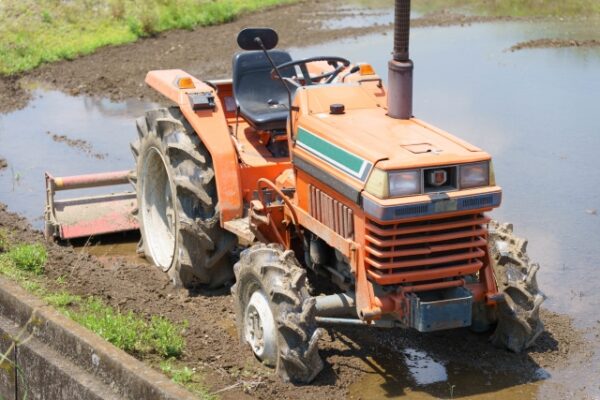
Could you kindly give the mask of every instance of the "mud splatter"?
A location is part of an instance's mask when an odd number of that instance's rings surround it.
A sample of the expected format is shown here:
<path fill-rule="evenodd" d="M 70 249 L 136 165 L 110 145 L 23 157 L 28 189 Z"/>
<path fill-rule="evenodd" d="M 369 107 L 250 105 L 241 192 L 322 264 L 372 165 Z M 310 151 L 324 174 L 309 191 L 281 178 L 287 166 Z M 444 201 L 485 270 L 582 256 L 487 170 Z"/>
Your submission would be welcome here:
<path fill-rule="evenodd" d="M 106 158 L 107 154 L 103 153 L 98 153 L 94 152 L 93 148 L 90 143 L 84 140 L 80 139 L 72 139 L 64 135 L 60 135 L 47 131 L 46 134 L 50 136 L 52 140 L 58 143 L 63 143 L 72 148 L 77 149 L 92 157 L 100 160 Z"/>
<path fill-rule="evenodd" d="M 0 170 L 2 170 L 8 166 L 8 164 L 6 160 L 0 157 Z"/>
<path fill-rule="evenodd" d="M 565 48 L 574 47 L 591 48 L 600 47 L 600 40 L 593 39 L 585 40 L 566 39 L 554 38 L 543 38 L 516 43 L 507 50 L 512 52 L 527 49 L 552 48 Z"/>

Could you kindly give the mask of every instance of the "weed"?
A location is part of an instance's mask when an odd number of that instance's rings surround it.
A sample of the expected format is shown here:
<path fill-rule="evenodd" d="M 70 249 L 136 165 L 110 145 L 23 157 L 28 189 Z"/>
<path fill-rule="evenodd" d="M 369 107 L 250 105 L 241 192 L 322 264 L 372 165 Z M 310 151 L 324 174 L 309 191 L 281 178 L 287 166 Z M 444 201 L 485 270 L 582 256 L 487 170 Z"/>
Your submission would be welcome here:
<path fill-rule="evenodd" d="M 179 326 L 162 317 L 153 317 L 149 322 L 137 316 L 132 312 L 123 313 L 105 304 L 97 298 L 91 297 L 81 303 L 77 311 L 68 310 L 67 314 L 77 322 L 98 334 L 116 346 L 130 353 L 143 354 L 153 353 L 165 357 L 179 357 L 182 353 L 185 342 L 181 334 L 184 326 Z"/>
<path fill-rule="evenodd" d="M 10 249 L 10 245 L 8 232 L 6 229 L 0 228 L 0 253 L 6 252 Z"/>
<path fill-rule="evenodd" d="M 7 254 L 17 269 L 24 271 L 32 272 L 37 275 L 43 274 L 44 270 L 44 266 L 47 259 L 47 253 L 45 247 L 40 244 L 26 244 L 22 245 L 19 245 L 11 249 Z"/>
<path fill-rule="evenodd" d="M 53 306 L 59 308 L 63 308 L 77 304 L 81 302 L 81 296 L 73 295 L 65 291 L 61 291 L 61 292 L 49 294 L 44 296 L 44 300 Z"/>
<path fill-rule="evenodd" d="M 57 284 L 62 286 L 66 284 L 67 283 L 66 279 L 67 279 L 65 275 L 59 275 L 55 280 L 55 281 Z"/>
<path fill-rule="evenodd" d="M 160 363 L 160 367 L 163 372 L 164 373 L 170 376 L 172 380 L 176 383 L 183 385 L 187 384 L 193 381 L 195 371 L 186 366 L 182 368 L 175 368 L 173 365 L 173 361 L 171 358 Z"/>
<path fill-rule="evenodd" d="M 51 24 L 52 22 L 52 17 L 50 13 L 46 10 L 45 9 L 42 13 L 42 22 L 46 24 Z"/>
<path fill-rule="evenodd" d="M 183 386 L 203 400 L 216 400 L 218 397 L 210 393 L 204 385 L 201 378 L 194 368 L 190 368 L 186 366 L 181 367 L 177 365 L 177 360 L 170 358 L 161 362 L 159 366 L 162 372 L 166 375 L 171 378 L 172 381 Z"/>

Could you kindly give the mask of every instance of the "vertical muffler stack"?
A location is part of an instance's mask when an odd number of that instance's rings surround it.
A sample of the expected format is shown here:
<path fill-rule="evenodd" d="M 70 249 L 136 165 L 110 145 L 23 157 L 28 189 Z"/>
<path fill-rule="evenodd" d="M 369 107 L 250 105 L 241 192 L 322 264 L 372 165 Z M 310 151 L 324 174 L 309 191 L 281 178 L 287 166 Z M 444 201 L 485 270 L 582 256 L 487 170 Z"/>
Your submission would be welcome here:
<path fill-rule="evenodd" d="M 393 59 L 388 62 L 388 115 L 393 118 L 402 119 L 410 119 L 412 115 L 413 64 L 409 57 L 409 47 L 410 15 L 411 7 L 410 0 L 395 0 L 395 9 L 394 42 Z"/>

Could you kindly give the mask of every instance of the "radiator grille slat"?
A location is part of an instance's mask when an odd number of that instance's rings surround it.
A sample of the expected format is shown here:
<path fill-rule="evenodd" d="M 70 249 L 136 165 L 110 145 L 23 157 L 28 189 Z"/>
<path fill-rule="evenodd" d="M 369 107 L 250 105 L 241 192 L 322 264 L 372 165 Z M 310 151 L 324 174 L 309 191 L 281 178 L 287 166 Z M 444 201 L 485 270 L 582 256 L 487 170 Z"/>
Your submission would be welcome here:
<path fill-rule="evenodd" d="M 310 208 L 309 213 L 316 219 L 333 230 L 341 236 L 349 239 L 353 238 L 354 230 L 353 213 L 351 209 L 312 185 L 309 185 L 310 191 Z"/>
<path fill-rule="evenodd" d="M 447 278 L 472 274 L 478 271 L 486 262 L 487 246 L 487 223 L 491 220 L 480 212 L 454 217 L 433 218 L 428 220 L 413 222 L 380 223 L 370 220 L 366 220 L 365 245 L 365 261 L 369 278 L 382 285 Z"/>

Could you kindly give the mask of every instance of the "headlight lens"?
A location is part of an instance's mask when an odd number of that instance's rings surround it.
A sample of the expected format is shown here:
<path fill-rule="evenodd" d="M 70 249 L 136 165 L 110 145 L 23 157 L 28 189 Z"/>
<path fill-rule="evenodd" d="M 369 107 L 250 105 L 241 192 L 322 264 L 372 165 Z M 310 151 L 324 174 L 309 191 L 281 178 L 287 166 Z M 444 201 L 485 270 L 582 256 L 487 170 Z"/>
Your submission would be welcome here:
<path fill-rule="evenodd" d="M 420 193 L 421 189 L 421 180 L 419 171 L 399 171 L 389 173 L 389 191 L 390 197 L 395 197 L 411 195 Z"/>
<path fill-rule="evenodd" d="M 479 163 L 463 165 L 460 166 L 460 188 L 462 189 L 485 186 L 489 185 L 489 162 L 482 162 L 484 163 Z"/>
<path fill-rule="evenodd" d="M 417 194 L 421 192 L 421 180 L 420 171 L 415 170 L 387 172 L 376 168 L 372 172 L 366 185 L 366 191 L 375 196 L 382 199 L 393 197 L 397 197 Z"/>

